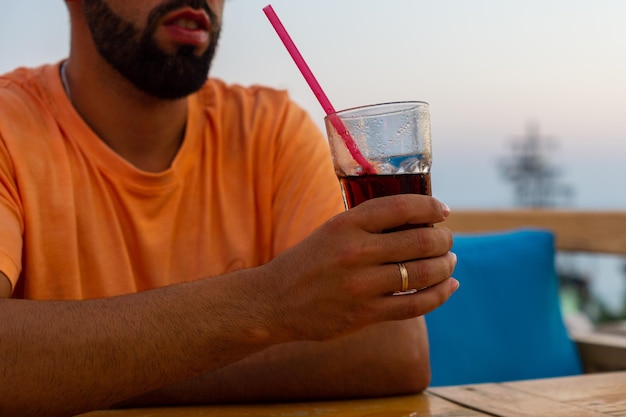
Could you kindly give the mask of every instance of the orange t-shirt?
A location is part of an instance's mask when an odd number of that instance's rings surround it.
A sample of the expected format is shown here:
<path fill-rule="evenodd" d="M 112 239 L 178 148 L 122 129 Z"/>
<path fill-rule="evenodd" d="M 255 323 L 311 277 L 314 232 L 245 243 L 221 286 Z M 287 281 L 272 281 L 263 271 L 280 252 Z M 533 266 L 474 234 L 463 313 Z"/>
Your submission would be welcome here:
<path fill-rule="evenodd" d="M 304 111 L 288 99 L 287 93 L 260 87 L 229 86 L 213 78 L 188 100 L 188 118 L 184 141 L 169 170 L 155 174 L 138 170 L 106 146 L 77 114 L 63 91 L 57 64 L 31 69 L 19 69 L 0 78 L 0 269 L 13 282 L 13 297 L 35 299 L 87 299 L 129 293 L 261 265 L 308 235 L 315 227 L 344 208 L 325 138 Z"/>

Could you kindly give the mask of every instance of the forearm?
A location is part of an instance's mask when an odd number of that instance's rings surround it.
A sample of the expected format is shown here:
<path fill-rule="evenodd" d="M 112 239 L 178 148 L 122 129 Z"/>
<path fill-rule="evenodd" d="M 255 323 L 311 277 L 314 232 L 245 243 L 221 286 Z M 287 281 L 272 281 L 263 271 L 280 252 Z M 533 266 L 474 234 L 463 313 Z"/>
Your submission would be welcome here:
<path fill-rule="evenodd" d="M 427 336 L 423 317 L 412 320 L 379 324 L 338 340 L 320 343 L 312 342 L 287 344 L 273 347 L 208 374 L 129 401 L 119 405 L 124 407 L 162 405 L 293 400 L 307 400 L 395 395 L 419 392 L 426 388 L 430 380 L 430 372 Z"/>
<path fill-rule="evenodd" d="M 105 407 L 131 397 L 209 372 L 265 347 L 261 329 L 250 317 L 255 317 L 256 312 L 245 311 L 246 300 L 240 297 L 235 305 L 227 294 L 221 294 L 224 280 L 215 278 L 208 286 L 204 281 L 108 299 L 70 302 L 54 302 L 0 299 L 0 393 L 0 409 L 3 416 L 56 416 L 73 415 L 83 411 Z M 231 277 L 230 287 L 236 288 L 238 279 Z"/>
<path fill-rule="evenodd" d="M 409 363 L 427 364 L 425 328 L 420 327 L 412 337 L 398 329 L 411 324 L 403 321 L 424 315 L 445 302 L 459 284 L 450 278 L 456 259 L 449 251 L 453 239 L 446 228 L 418 228 L 395 233 L 378 233 L 407 223 L 436 223 L 446 217 L 447 209 L 427 196 L 407 194 L 371 200 L 333 218 L 300 243 L 265 265 L 207 279 L 126 296 L 86 301 L 44 302 L 0 299 L 0 408 L 3 416 L 64 416 L 116 404 L 133 397 L 206 374 L 280 343 L 312 341 L 301 345 L 278 347 L 254 358 L 213 374 L 214 400 L 227 397 L 217 390 L 220 384 L 243 387 L 233 391 L 232 401 L 251 387 L 256 387 L 249 399 L 277 399 L 283 396 L 317 398 L 341 396 L 375 395 L 423 389 L 428 381 L 428 370 L 422 368 L 407 389 L 398 389 L 396 383 L 415 376 Z M 416 294 L 396 297 L 389 294 L 398 289 L 398 267 L 393 263 L 405 261 L 409 276 L 409 288 L 424 288 Z M 390 321 L 389 327 L 375 324 Z"/>

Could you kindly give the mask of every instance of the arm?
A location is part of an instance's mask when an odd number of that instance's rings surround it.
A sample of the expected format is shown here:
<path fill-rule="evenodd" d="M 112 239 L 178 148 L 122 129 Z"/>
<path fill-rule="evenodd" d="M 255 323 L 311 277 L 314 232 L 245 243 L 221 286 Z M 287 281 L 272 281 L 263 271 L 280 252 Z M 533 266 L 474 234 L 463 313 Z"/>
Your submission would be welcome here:
<path fill-rule="evenodd" d="M 232 403 L 292 400 L 311 400 L 399 395 L 420 392 L 426 388 L 430 380 L 430 371 L 427 336 L 424 321 L 422 317 L 410 320 L 373 325 L 359 332 L 337 340 L 322 343 L 310 342 L 287 344 L 273 347 L 203 376 L 128 401 L 117 406 L 123 407 L 234 402 Z"/>
<path fill-rule="evenodd" d="M 430 370 L 427 334 L 423 317 L 412 320 L 378 324 L 339 340 L 323 343 L 295 343 L 274 347 L 195 379 L 124 402 L 120 407 L 231 402 L 246 402 L 280 400 L 304 400 L 395 395 L 418 392 L 426 388 L 430 380 Z"/>
<path fill-rule="evenodd" d="M 290 342 L 326 342 L 336 340 L 380 322 L 404 320 L 420 316 L 441 305 L 458 286 L 450 277 L 455 263 L 455 257 L 448 253 L 452 243 L 451 233 L 445 228 L 425 228 L 383 234 L 379 231 L 409 223 L 437 223 L 447 216 L 446 210 L 434 199 L 416 194 L 375 199 L 331 219 L 302 242 L 263 266 L 212 278 L 118 297 L 80 301 L 37 301 L 0 299 L 0 381 L 2 392 L 0 407 L 4 416 L 63 416 L 105 407 L 148 392 L 211 372 L 270 347 Z M 414 295 L 397 297 L 388 295 L 399 288 L 399 271 L 394 263 L 413 258 L 407 264 L 410 288 L 427 288 Z"/>
<path fill-rule="evenodd" d="M 261 319 L 254 321 L 245 315 L 260 316 L 252 299 L 239 299 L 247 308 L 229 301 L 229 291 L 241 292 L 252 278 L 239 274 L 226 279 L 215 279 L 114 298 L 72 302 L 52 302 L 4 299 L 0 300 L 0 385 L 1 389 L 0 408 L 2 416 L 64 416 L 99 408 L 143 392 L 186 379 L 219 367 L 265 348 L 272 343 L 268 336 L 268 329 Z M 220 319 L 208 319 L 212 315 L 218 315 Z"/>

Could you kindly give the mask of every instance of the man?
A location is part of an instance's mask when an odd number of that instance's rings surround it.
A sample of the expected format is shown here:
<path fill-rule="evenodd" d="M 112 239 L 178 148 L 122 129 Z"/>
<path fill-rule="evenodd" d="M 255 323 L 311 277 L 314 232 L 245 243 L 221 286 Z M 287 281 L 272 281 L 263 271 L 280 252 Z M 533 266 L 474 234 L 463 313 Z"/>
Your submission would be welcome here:
<path fill-rule="evenodd" d="M 430 379 L 425 326 L 422 315 L 442 304 L 459 285 L 451 276 L 455 263 L 449 230 L 438 227 L 382 234 L 382 230 L 409 223 L 443 222 L 450 209 L 429 196 L 409 195 L 375 199 L 344 213 L 324 139 L 309 118 L 281 92 L 263 88 L 238 88 L 205 78 L 217 44 L 224 0 L 66 0 L 72 21 L 70 58 L 58 64 L 15 71 L 0 78 L 0 412 L 2 416 L 66 416 L 104 407 L 386 395 L 421 391 Z M 410 288 L 426 288 L 408 297 L 390 295 L 401 287 L 399 262 L 406 264 Z"/>

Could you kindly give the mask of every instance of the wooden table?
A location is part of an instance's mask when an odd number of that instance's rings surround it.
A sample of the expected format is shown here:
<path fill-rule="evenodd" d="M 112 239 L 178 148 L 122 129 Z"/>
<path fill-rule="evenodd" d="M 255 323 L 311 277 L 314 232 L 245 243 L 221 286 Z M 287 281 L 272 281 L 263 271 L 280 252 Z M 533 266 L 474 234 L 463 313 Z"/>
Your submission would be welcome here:
<path fill-rule="evenodd" d="M 488 415 L 464 407 L 431 394 L 426 393 L 417 395 L 360 400 L 299 403 L 263 404 L 255 405 L 233 405 L 186 407 L 99 411 L 83 414 L 79 417 L 251 417 L 387 417 L 425 417 L 430 416 L 483 417 Z"/>
<path fill-rule="evenodd" d="M 587 374 L 580 376 L 533 380 L 493 384 L 483 384 L 436 388 L 430 388 L 429 393 L 450 401 L 461 404 L 465 407 L 481 411 L 491 415 L 510 417 L 540 416 L 545 417 L 608 416 L 626 416 L 626 372 Z"/>
<path fill-rule="evenodd" d="M 306 417 L 320 416 L 353 417 L 472 417 L 479 416 L 528 417 L 626 416 L 626 372 L 619 372 L 513 382 L 432 388 L 423 394 L 407 396 L 347 401 L 245 405 L 159 408 L 98 411 L 81 415 L 81 417 Z"/>

